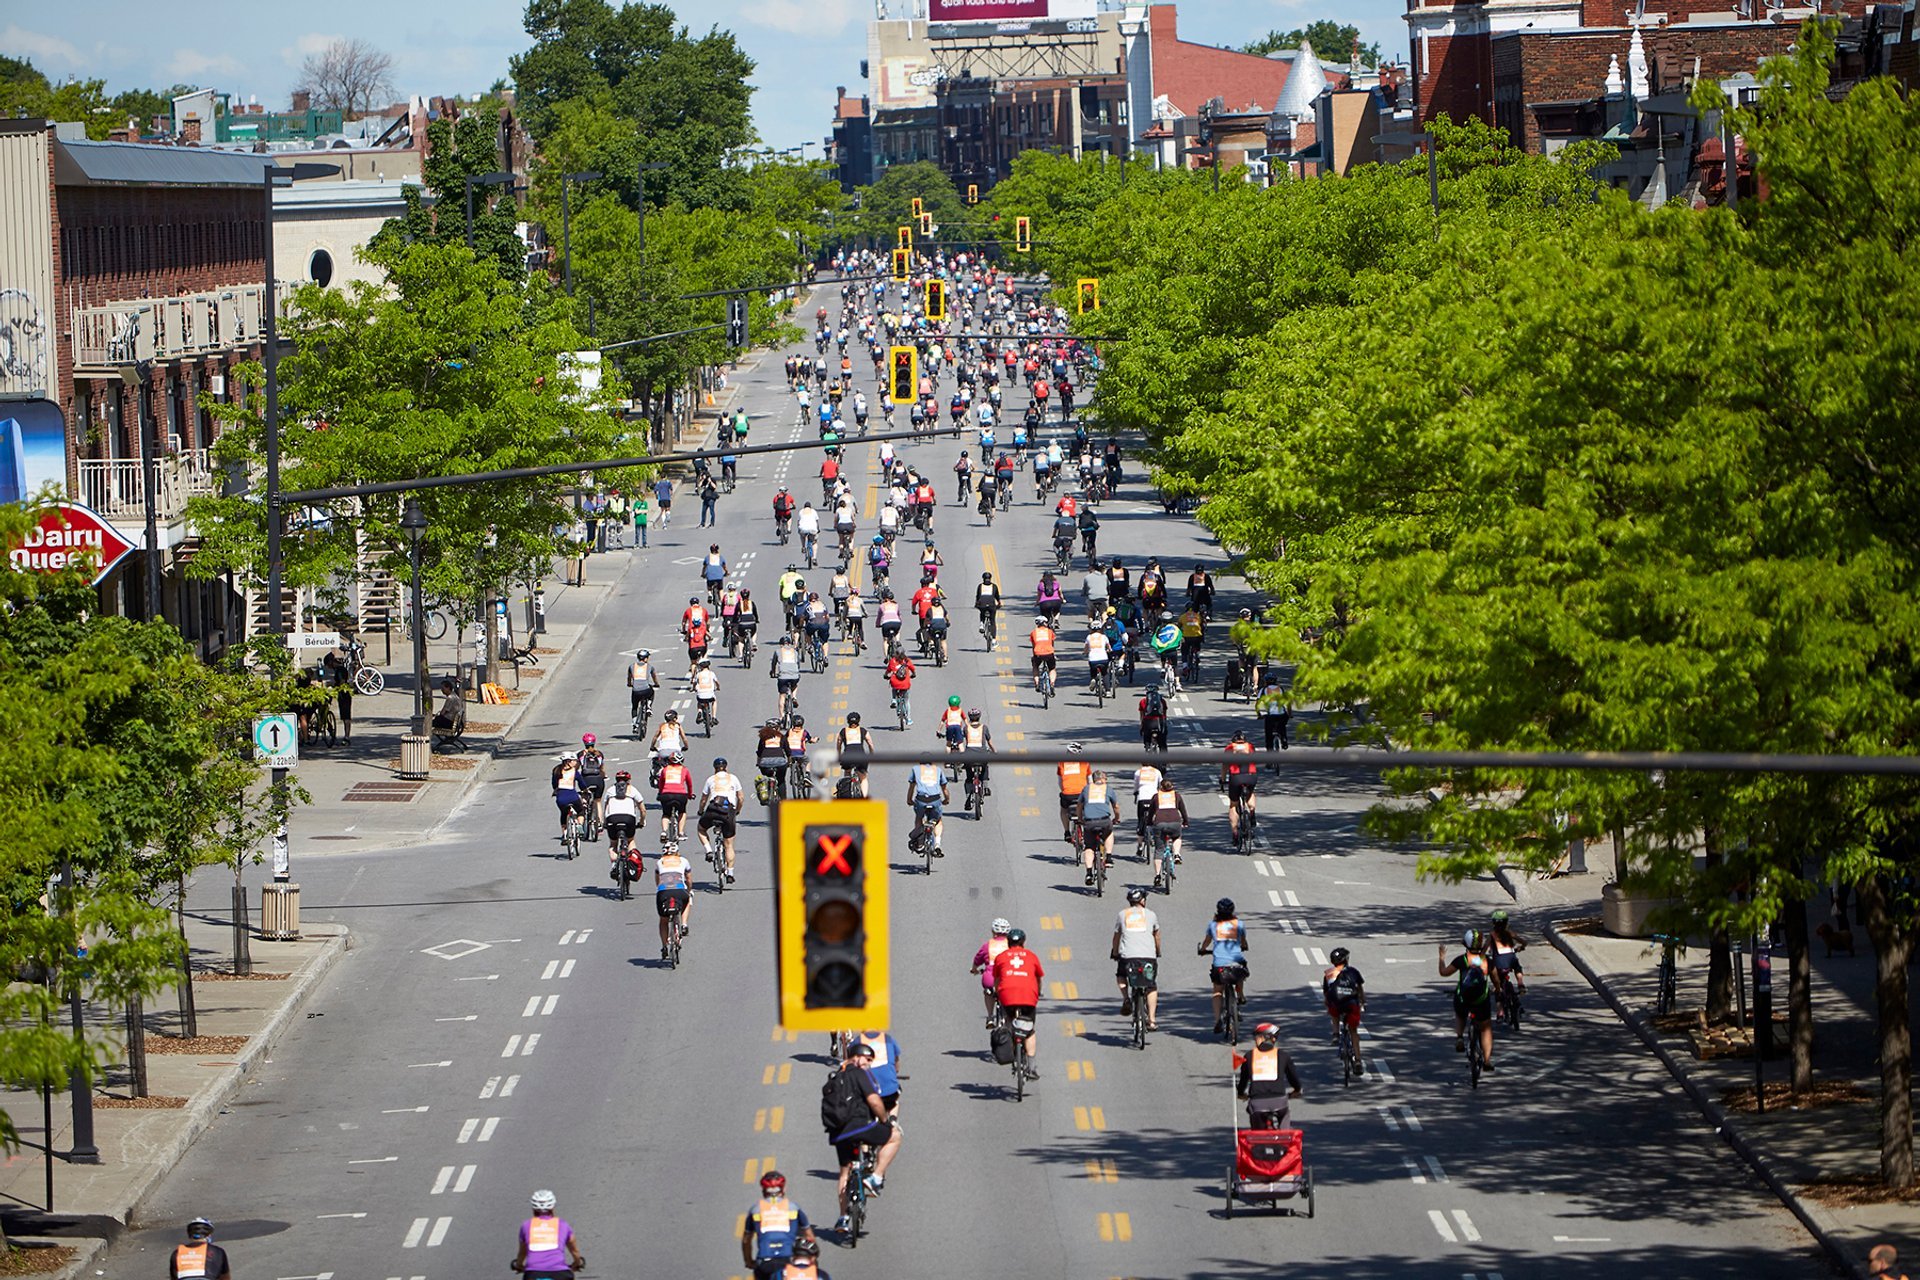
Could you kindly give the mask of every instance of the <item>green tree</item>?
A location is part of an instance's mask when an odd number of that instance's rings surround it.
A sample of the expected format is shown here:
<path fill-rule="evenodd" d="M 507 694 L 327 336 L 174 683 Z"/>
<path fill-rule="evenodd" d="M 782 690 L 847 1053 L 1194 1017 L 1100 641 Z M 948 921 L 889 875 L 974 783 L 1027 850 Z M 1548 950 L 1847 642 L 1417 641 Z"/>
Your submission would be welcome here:
<path fill-rule="evenodd" d="M 980 229 L 980 220 L 972 215 L 948 175 L 934 163 L 923 161 L 888 167 L 877 181 L 859 190 L 859 215 L 851 220 L 853 232 L 878 248 L 894 247 L 899 226 L 912 226 L 916 247 L 923 238 L 912 212 L 914 198 L 920 198 L 922 211 L 933 213 L 939 239 L 963 239 Z"/>
<path fill-rule="evenodd" d="M 430 209 L 417 186 L 408 185 L 401 189 L 407 212 L 387 221 L 369 244 L 373 255 L 380 261 L 398 260 L 406 246 L 416 243 L 467 244 L 467 200 L 472 199 L 472 242 L 475 253 L 509 280 L 520 280 L 526 273 L 526 246 L 518 234 L 519 205 L 504 185 L 475 185 L 469 194 L 467 179 L 498 171 L 500 160 L 492 126 L 478 115 L 464 115 L 455 123 L 442 118 L 428 125 L 428 152 L 423 167 L 423 184 L 434 199 Z"/>
<path fill-rule="evenodd" d="M 523 23 L 534 45 L 510 60 L 523 122 L 542 145 L 565 121 L 564 104 L 584 102 L 627 126 L 620 144 L 637 147 L 638 158 L 670 166 L 648 180 L 650 201 L 738 207 L 742 198 L 735 177 L 723 167 L 726 154 L 753 139 L 749 111 L 753 65 L 730 33 L 714 28 L 694 38 L 665 4 L 622 3 L 617 9 L 606 0 L 529 0 Z M 632 163 L 601 150 L 590 167 L 610 173 L 634 171 Z M 596 129 L 603 149 L 614 142 Z"/>
<path fill-rule="evenodd" d="M 71 78 L 55 85 L 27 59 L 7 57 L 0 64 L 0 115 L 38 117 L 58 122 L 82 122 L 90 139 L 104 139 L 112 128 L 125 124 L 124 120 L 115 118 L 112 104 L 105 93 L 104 80 Z"/>
<path fill-rule="evenodd" d="M 1264 56 L 1279 52 L 1296 52 L 1304 39 L 1309 42 L 1317 57 L 1336 62 L 1344 62 L 1350 59 L 1356 46 L 1364 64 L 1376 67 L 1380 62 L 1380 51 L 1377 43 L 1362 42 L 1360 30 L 1353 25 L 1322 19 L 1301 27 L 1285 31 L 1275 30 L 1242 48 L 1243 52 Z"/>

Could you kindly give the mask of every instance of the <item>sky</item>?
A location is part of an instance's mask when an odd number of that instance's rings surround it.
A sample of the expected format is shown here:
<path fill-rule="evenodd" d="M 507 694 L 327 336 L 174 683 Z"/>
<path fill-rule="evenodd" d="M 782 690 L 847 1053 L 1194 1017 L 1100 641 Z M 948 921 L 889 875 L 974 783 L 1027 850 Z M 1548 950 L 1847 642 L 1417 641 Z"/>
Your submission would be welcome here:
<path fill-rule="evenodd" d="M 152 0 L 0 0 L 0 53 L 27 58 L 52 78 L 104 78 L 109 94 L 136 87 L 160 89 L 188 81 L 283 110 L 303 58 L 339 37 L 362 37 L 393 56 L 399 95 L 475 94 L 508 74 L 508 58 L 526 48 L 522 0 L 464 0 L 457 6 L 395 5 L 388 0 L 333 0 L 322 6 L 270 0 L 231 10 L 229 21 L 156 21 Z M 762 143 L 782 148 L 813 142 L 812 156 L 830 130 L 835 86 L 863 93 L 859 72 L 873 0 L 667 0 L 696 34 L 714 26 L 731 31 L 757 65 L 753 112 Z M 1353 24 L 1389 58 L 1405 58 L 1408 43 L 1403 0 L 1178 0 L 1180 37 L 1235 48 L 1277 28 L 1294 28 L 1324 17 Z"/>

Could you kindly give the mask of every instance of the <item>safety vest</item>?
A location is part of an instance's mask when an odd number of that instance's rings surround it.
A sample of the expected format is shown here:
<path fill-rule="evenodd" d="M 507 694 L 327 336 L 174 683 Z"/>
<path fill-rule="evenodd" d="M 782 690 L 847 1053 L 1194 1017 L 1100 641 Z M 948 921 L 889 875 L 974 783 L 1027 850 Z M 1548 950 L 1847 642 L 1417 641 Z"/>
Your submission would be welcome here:
<path fill-rule="evenodd" d="M 1130 906 L 1121 913 L 1120 927 L 1123 932 L 1137 932 L 1146 933 L 1151 931 L 1149 923 L 1150 912 L 1145 906 Z"/>
<path fill-rule="evenodd" d="M 685 796 L 691 794 L 691 776 L 689 770 L 683 765 L 667 765 L 661 770 L 658 790 L 663 795 Z"/>
<path fill-rule="evenodd" d="M 981 724 L 970 722 L 967 726 L 965 733 L 965 744 L 969 747 L 979 747 L 984 745 L 985 735 L 985 726 Z"/>
<path fill-rule="evenodd" d="M 1204 623 L 1202 617 L 1196 612 L 1190 611 L 1180 616 L 1179 625 L 1182 635 L 1189 639 L 1200 638 L 1204 633 Z"/>
<path fill-rule="evenodd" d="M 1250 1053 L 1251 1070 L 1250 1077 L 1252 1081 L 1271 1082 L 1280 1079 L 1280 1052 L 1277 1046 L 1263 1050 L 1256 1045 Z"/>
<path fill-rule="evenodd" d="M 718 682 L 717 676 L 710 670 L 704 669 L 695 673 L 693 687 L 697 698 L 701 700 L 711 700 L 717 694 Z"/>
<path fill-rule="evenodd" d="M 858 1038 L 859 1043 L 865 1044 L 873 1048 L 873 1068 L 885 1067 L 888 1063 L 888 1057 L 886 1037 L 884 1033 L 874 1036 L 863 1033 Z"/>
<path fill-rule="evenodd" d="M 1257 771 L 1257 766 L 1251 763 L 1244 764 L 1236 763 L 1229 763 L 1226 767 L 1226 771 L 1230 777 L 1244 773 L 1251 774 Z M 1229 742 L 1226 747 L 1227 752 L 1234 754 L 1250 754 L 1254 750 L 1251 742 Z"/>
<path fill-rule="evenodd" d="M 1085 789 L 1090 773 L 1090 767 L 1083 762 L 1069 761 L 1058 766 L 1058 774 L 1061 795 L 1077 796 Z"/>
<path fill-rule="evenodd" d="M 989 967 L 999 955 L 1008 949 L 1009 944 L 1006 938 L 1000 935 L 994 935 L 988 940 L 986 947 Z"/>
<path fill-rule="evenodd" d="M 181 1244 L 177 1246 L 174 1258 L 176 1275 L 183 1280 L 191 1280 L 207 1276 L 207 1266 L 209 1254 L 209 1246 L 203 1242 L 195 1244 Z"/>
<path fill-rule="evenodd" d="M 914 771 L 915 790 L 917 796 L 931 799 L 939 796 L 943 788 L 943 772 L 938 765 L 917 765 Z"/>
<path fill-rule="evenodd" d="M 811 1258 L 794 1257 L 787 1260 L 782 1271 L 782 1280 L 817 1280 L 819 1274 L 816 1261 Z"/>
<path fill-rule="evenodd" d="M 1034 656 L 1039 657 L 1049 657 L 1054 655 L 1054 633 L 1048 628 L 1041 627 L 1034 630 L 1029 634 Z"/>
<path fill-rule="evenodd" d="M 646 687 L 651 685 L 651 669 L 649 663 L 636 661 L 630 665 L 629 684 L 634 687 Z"/>
<path fill-rule="evenodd" d="M 758 1223 L 757 1235 L 791 1234 L 797 1215 L 793 1207 L 784 1199 L 773 1199 L 761 1198 L 756 1209 Z"/>
<path fill-rule="evenodd" d="M 950 727 L 963 725 L 965 721 L 965 713 L 958 708 L 950 707 L 942 712 L 941 721 L 943 725 Z"/>
<path fill-rule="evenodd" d="M 535 1216 L 526 1222 L 527 1244 L 529 1254 L 537 1252 L 557 1250 L 561 1248 L 560 1229 L 560 1220 L 555 1216 Z"/>

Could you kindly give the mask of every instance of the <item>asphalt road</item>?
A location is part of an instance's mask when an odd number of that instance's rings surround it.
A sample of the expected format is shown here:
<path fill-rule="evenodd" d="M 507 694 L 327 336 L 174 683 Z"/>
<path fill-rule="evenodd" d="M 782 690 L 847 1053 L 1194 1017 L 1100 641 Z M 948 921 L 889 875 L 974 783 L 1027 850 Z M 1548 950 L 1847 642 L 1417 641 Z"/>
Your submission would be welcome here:
<path fill-rule="evenodd" d="M 1129 1048 L 1106 953 L 1122 885 L 1141 876 L 1124 860 L 1104 900 L 1086 891 L 1059 835 L 1051 768 L 1000 767 L 984 821 L 948 820 L 945 858 L 930 878 L 906 860 L 904 816 L 895 825 L 896 1034 L 905 1048 L 904 1149 L 857 1251 L 828 1244 L 824 1267 L 835 1276 L 1340 1277 L 1800 1277 L 1827 1273 L 1809 1238 L 1702 1126 L 1667 1077 L 1547 946 L 1534 949 L 1530 1024 L 1496 1050 L 1498 1073 L 1469 1091 L 1433 949 L 1505 901 L 1497 885 L 1418 883 L 1410 851 L 1379 847 L 1357 829 L 1378 788 L 1369 775 L 1295 775 L 1264 784 L 1258 856 L 1228 854 L 1224 807 L 1201 775 L 1181 779 L 1197 824 L 1175 895 L 1153 899 L 1166 942 L 1160 1033 L 1143 1053 Z M 304 859 L 304 915 L 351 925 L 357 943 L 235 1108 L 199 1142 L 103 1264 L 108 1276 L 161 1275 L 177 1223 L 207 1213 L 244 1277 L 449 1278 L 504 1273 L 531 1190 L 550 1186 L 581 1235 L 593 1277 L 739 1276 L 738 1226 L 764 1168 L 787 1172 L 794 1198 L 824 1229 L 833 1219 L 832 1159 L 816 1119 L 826 1038 L 785 1034 L 775 1026 L 768 814 L 752 802 L 740 832 L 740 884 L 721 899 L 703 884 L 682 969 L 660 967 L 651 901 L 612 899 L 602 845 L 562 862 L 546 777 L 554 754 L 592 728 L 628 761 L 623 653 L 646 643 L 684 673 L 675 627 L 708 541 L 718 541 L 767 604 L 789 551 L 773 544 L 769 502 L 775 482 L 817 496 L 813 455 L 751 460 L 710 533 L 685 497 L 642 555 L 476 794 L 430 847 Z M 1026 601 L 1051 547 L 1029 481 L 1014 512 L 987 529 L 952 498 L 953 439 L 900 451 L 933 474 L 942 492 L 937 537 L 960 597 L 952 662 L 922 671 L 908 743 L 932 745 L 937 710 L 950 692 L 984 709 L 1002 751 L 1068 740 L 1134 743 L 1132 701 L 1095 707 L 1078 663 L 1062 658 L 1065 695 L 1044 711 L 1021 679 L 1027 660 L 1006 638 L 990 653 L 972 626 L 965 586 L 993 568 L 1011 600 Z M 1314 1218 L 1222 1214 L 1234 1116 L 1228 1049 L 1210 1034 L 1206 963 L 1192 954 L 1215 897 L 1234 895 L 1252 931 L 1249 1020 L 1276 1019 L 1307 1083 L 1292 1115 L 1305 1130 L 1318 1191 Z M 970 958 L 996 914 L 1025 926 L 1048 971 L 1038 1084 L 1017 1104 L 986 1051 Z M 1135 466 L 1124 491 L 1103 508 L 1102 551 L 1160 556 L 1177 583 L 1195 560 L 1222 558 L 1197 523 L 1163 516 Z M 1323 953 L 1346 944 L 1368 979 L 1368 1078 L 1343 1090 L 1316 989 Z M 810 725 L 823 730 L 861 709 L 885 746 L 898 741 L 873 650 L 801 682 Z M 722 671 L 722 728 L 692 759 L 726 753 L 750 777 L 751 729 L 774 705 L 764 666 Z M 1174 743 L 1218 743 L 1252 717 L 1220 697 L 1217 653 L 1201 690 L 1176 700 Z M 773 358 L 744 374 L 757 442 L 799 435 Z M 857 475 L 876 473 L 872 445 L 850 450 Z M 898 803 L 904 769 L 874 790 Z M 1032 616 L 1010 608 L 1002 636 Z"/>

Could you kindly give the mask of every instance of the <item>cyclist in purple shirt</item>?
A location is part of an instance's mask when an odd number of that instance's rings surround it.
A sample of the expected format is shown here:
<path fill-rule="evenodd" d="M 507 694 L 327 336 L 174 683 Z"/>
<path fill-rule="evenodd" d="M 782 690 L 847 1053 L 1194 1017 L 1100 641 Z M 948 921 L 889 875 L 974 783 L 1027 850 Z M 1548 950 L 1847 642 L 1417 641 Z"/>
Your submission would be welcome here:
<path fill-rule="evenodd" d="M 584 1268 L 586 1260 L 570 1224 L 556 1216 L 556 1197 L 552 1191 L 542 1189 L 531 1196 L 532 1217 L 520 1225 L 518 1236 L 518 1253 L 510 1267 L 528 1280 L 574 1280 L 575 1270 Z"/>

